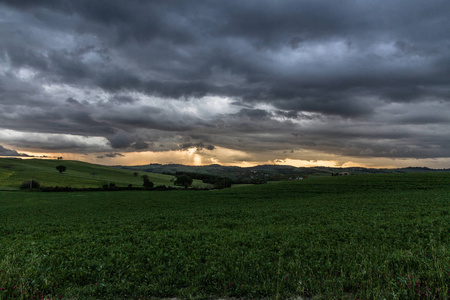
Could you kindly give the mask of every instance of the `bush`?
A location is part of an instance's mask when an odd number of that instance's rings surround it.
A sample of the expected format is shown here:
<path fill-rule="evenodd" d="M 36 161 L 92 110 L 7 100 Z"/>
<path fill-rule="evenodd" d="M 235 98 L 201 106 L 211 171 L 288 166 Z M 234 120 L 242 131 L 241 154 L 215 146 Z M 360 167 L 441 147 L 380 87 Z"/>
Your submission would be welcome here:
<path fill-rule="evenodd" d="M 222 179 L 216 182 L 214 186 L 215 189 L 219 189 L 230 188 L 232 184 L 231 180 L 229 179 L 224 179 L 226 178 Z"/>
<path fill-rule="evenodd" d="M 22 190 L 29 189 L 33 189 L 38 188 L 40 187 L 40 183 L 38 181 L 32 180 L 26 180 L 21 184 L 20 189 L 24 189 Z"/>
<path fill-rule="evenodd" d="M 116 183 L 110 183 L 106 184 L 103 184 L 102 189 L 107 190 L 116 190 L 117 188 L 115 184 Z"/>
<path fill-rule="evenodd" d="M 153 188 L 154 184 L 154 183 L 149 180 L 148 177 L 149 176 L 144 175 L 143 178 L 143 185 L 145 189 L 149 189 Z M 147 177 L 144 177 L 145 176 Z"/>
<path fill-rule="evenodd" d="M 175 185 L 184 186 L 186 190 L 191 184 L 192 184 L 193 180 L 190 176 L 183 174 L 178 176 L 175 182 L 174 183 Z"/>
<path fill-rule="evenodd" d="M 67 168 L 65 167 L 67 166 L 62 165 L 58 165 L 57 167 L 56 165 L 56 169 L 60 172 L 60 174 L 64 172 L 64 170 L 65 172 Z"/>

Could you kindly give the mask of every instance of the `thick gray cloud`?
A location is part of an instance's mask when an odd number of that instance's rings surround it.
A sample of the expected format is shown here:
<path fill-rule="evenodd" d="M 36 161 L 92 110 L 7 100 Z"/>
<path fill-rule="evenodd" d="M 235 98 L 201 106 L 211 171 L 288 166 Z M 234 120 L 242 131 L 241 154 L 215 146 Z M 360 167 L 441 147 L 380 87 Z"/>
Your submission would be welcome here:
<path fill-rule="evenodd" d="M 211 151 L 215 149 L 215 146 L 210 144 L 205 146 L 203 143 L 204 142 L 200 142 L 195 144 L 189 143 L 185 143 L 180 146 L 180 149 L 183 150 L 187 150 L 190 148 L 195 148 L 199 151 L 203 150 L 204 149 L 209 150 Z"/>
<path fill-rule="evenodd" d="M 124 157 L 124 155 L 120 153 L 116 152 L 114 153 L 107 153 L 103 155 L 96 156 L 96 158 L 100 159 L 107 158 Z"/>
<path fill-rule="evenodd" d="M 71 138 L 54 138 L 51 143 L 31 143 L 22 137 L 8 140 L 8 144 L 26 148 L 60 151 L 116 153 L 131 151 L 161 151 L 186 149 L 188 145 L 213 151 L 217 147 L 254 152 L 300 149 L 315 150 L 333 154 L 360 157 L 432 158 L 449 157 L 450 101 L 450 33 L 450 2 L 442 0 L 423 1 L 405 0 L 391 2 L 365 1 L 209 1 L 73 1 L 16 1 L 2 0 L 0 6 L 0 129 L 43 134 L 56 134 L 103 138 L 105 144 L 96 146 Z"/>
<path fill-rule="evenodd" d="M 18 153 L 17 151 L 5 148 L 4 147 L 0 145 L 0 156 L 18 156 L 29 157 L 29 155 L 21 153 Z"/>

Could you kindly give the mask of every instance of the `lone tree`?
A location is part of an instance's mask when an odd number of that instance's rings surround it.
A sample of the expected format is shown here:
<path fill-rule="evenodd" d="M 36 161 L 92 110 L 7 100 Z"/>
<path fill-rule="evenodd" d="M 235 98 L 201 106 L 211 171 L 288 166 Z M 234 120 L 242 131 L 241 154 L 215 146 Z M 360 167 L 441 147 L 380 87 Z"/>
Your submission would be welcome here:
<path fill-rule="evenodd" d="M 56 169 L 60 172 L 60 174 L 64 172 L 65 170 L 66 172 L 66 166 L 62 165 L 58 165 L 57 167 L 56 165 Z"/>
<path fill-rule="evenodd" d="M 149 189 L 153 188 L 154 184 L 154 183 L 150 181 L 148 176 L 147 175 L 143 175 L 145 176 L 142 176 L 143 180 L 143 185 L 145 189 Z"/>
<path fill-rule="evenodd" d="M 174 183 L 175 185 L 184 186 L 186 190 L 191 184 L 192 184 L 193 180 L 190 176 L 183 174 L 178 176 L 175 182 Z"/>
<path fill-rule="evenodd" d="M 135 177 L 136 177 L 140 174 L 138 172 L 134 172 L 133 175 Z"/>

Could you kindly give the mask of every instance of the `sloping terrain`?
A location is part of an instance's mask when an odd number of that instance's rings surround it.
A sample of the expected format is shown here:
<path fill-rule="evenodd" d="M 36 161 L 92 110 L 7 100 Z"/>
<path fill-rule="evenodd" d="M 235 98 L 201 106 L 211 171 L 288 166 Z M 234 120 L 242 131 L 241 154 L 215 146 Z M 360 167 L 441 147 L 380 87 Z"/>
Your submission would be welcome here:
<path fill-rule="evenodd" d="M 118 169 L 111 167 L 92 164 L 78 161 L 60 160 L 28 159 L 16 159 L 0 158 L 0 189 L 7 190 L 13 189 L 18 189 L 24 180 L 35 180 L 39 182 L 41 186 L 58 186 L 63 187 L 67 186 L 75 188 L 95 188 L 103 186 L 105 184 L 113 183 L 117 186 L 121 187 L 125 187 L 131 184 L 139 188 L 143 184 L 142 175 L 148 175 L 150 180 L 156 185 L 174 186 L 171 180 L 173 176 L 138 171 L 138 176 L 133 175 L 134 171 Z M 65 165 L 67 170 L 61 173 L 55 167 L 59 165 Z M 201 181 L 194 181 L 193 186 L 200 187 L 204 185 Z"/>
<path fill-rule="evenodd" d="M 254 178 L 264 178 L 269 181 L 287 180 L 295 178 L 299 176 L 311 175 L 318 176 L 330 176 L 334 173 L 346 172 L 353 175 L 368 174 L 406 173 L 448 172 L 450 169 L 432 169 L 424 167 L 414 167 L 391 169 L 379 169 L 356 167 L 345 168 L 331 167 L 298 167 L 282 165 L 260 165 L 252 167 L 222 166 L 218 164 L 202 166 L 192 166 L 176 164 L 148 164 L 150 165 L 132 166 L 117 166 L 120 168 L 129 170 L 142 171 L 163 174 L 168 174 L 172 175 L 176 173 L 193 173 L 204 174 L 228 178 L 237 181 L 245 181 Z"/>

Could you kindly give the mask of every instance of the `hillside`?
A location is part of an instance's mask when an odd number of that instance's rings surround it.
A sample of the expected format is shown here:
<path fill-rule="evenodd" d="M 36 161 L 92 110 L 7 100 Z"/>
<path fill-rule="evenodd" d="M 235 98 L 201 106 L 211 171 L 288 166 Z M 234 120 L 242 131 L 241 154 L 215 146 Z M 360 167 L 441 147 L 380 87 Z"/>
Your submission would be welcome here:
<path fill-rule="evenodd" d="M 445 172 L 450 171 L 450 169 L 443 169 L 437 170 L 424 167 L 414 167 L 391 169 L 379 169 L 358 167 L 342 168 L 320 167 L 299 167 L 280 165 L 261 165 L 253 167 L 222 166 L 217 164 L 202 166 L 191 166 L 176 164 L 148 164 L 150 165 L 132 166 L 116 166 L 119 168 L 129 170 L 143 171 L 155 173 L 173 175 L 177 173 L 191 173 L 204 174 L 228 178 L 232 180 L 245 182 L 257 178 L 263 178 L 268 181 L 286 180 L 306 175 L 323 176 L 330 176 L 334 173 L 346 172 L 353 175 L 374 174 L 403 173 Z"/>
<path fill-rule="evenodd" d="M 333 173 L 342 172 L 348 172 L 354 174 L 401 173 L 418 173 L 442 171 L 449 171 L 448 169 L 440 170 L 425 168 L 381 169 L 355 168 L 330 168 L 326 167 L 300 168 L 291 166 L 273 165 L 262 165 L 254 167 L 244 168 L 233 166 L 210 165 L 206 166 L 189 166 L 174 164 L 165 165 L 159 164 L 153 164 L 141 166 L 122 166 L 112 167 L 92 164 L 78 161 L 34 159 L 22 159 L 0 158 L 0 190 L 17 190 L 23 181 L 32 179 L 40 182 L 41 186 L 54 186 L 80 188 L 96 188 L 112 182 L 118 187 L 125 187 L 130 184 L 136 187 L 142 186 L 142 175 L 148 175 L 151 181 L 156 185 L 174 186 L 171 180 L 176 173 L 189 173 L 194 178 L 199 178 L 193 181 L 193 187 L 211 187 L 212 185 L 204 183 L 200 180 L 202 176 L 195 176 L 195 174 L 204 174 L 233 180 L 233 183 L 259 183 L 269 181 L 286 180 L 306 175 L 323 176 L 329 176 Z M 68 169 L 61 174 L 55 168 L 59 165 L 65 165 Z M 133 172 L 138 172 L 139 176 L 133 176 Z"/>
<path fill-rule="evenodd" d="M 202 166 L 191 166 L 176 164 L 169 164 L 165 165 L 159 164 L 149 164 L 151 165 L 135 166 L 118 166 L 118 168 L 129 170 L 143 171 L 163 174 L 174 175 L 177 173 L 188 173 L 191 177 L 201 179 L 203 176 L 196 176 L 196 174 L 200 174 L 230 179 L 235 183 L 263 183 L 269 181 L 289 180 L 293 177 L 315 174 L 326 175 L 330 174 L 321 170 L 315 170 L 308 168 L 300 168 L 291 166 L 275 165 L 260 165 L 258 166 L 245 168 L 236 166 L 222 166 L 217 164 Z"/>
<path fill-rule="evenodd" d="M 17 190 L 23 181 L 32 179 L 40 182 L 41 186 L 68 186 L 76 188 L 97 188 L 109 183 L 113 183 L 117 186 L 121 187 L 125 187 L 131 184 L 137 187 L 142 185 L 142 180 L 141 175 L 148 175 L 150 180 L 156 185 L 174 186 L 171 180 L 174 176 L 144 172 L 140 171 L 138 177 L 132 174 L 136 171 L 125 170 L 82 162 L 65 160 L 61 161 L 55 160 L 33 159 L 18 159 L 0 158 L 0 189 L 5 190 Z M 67 170 L 61 174 L 56 169 L 57 165 L 62 165 L 66 166 Z M 200 181 L 194 181 L 193 186 L 202 187 L 206 185 Z"/>

